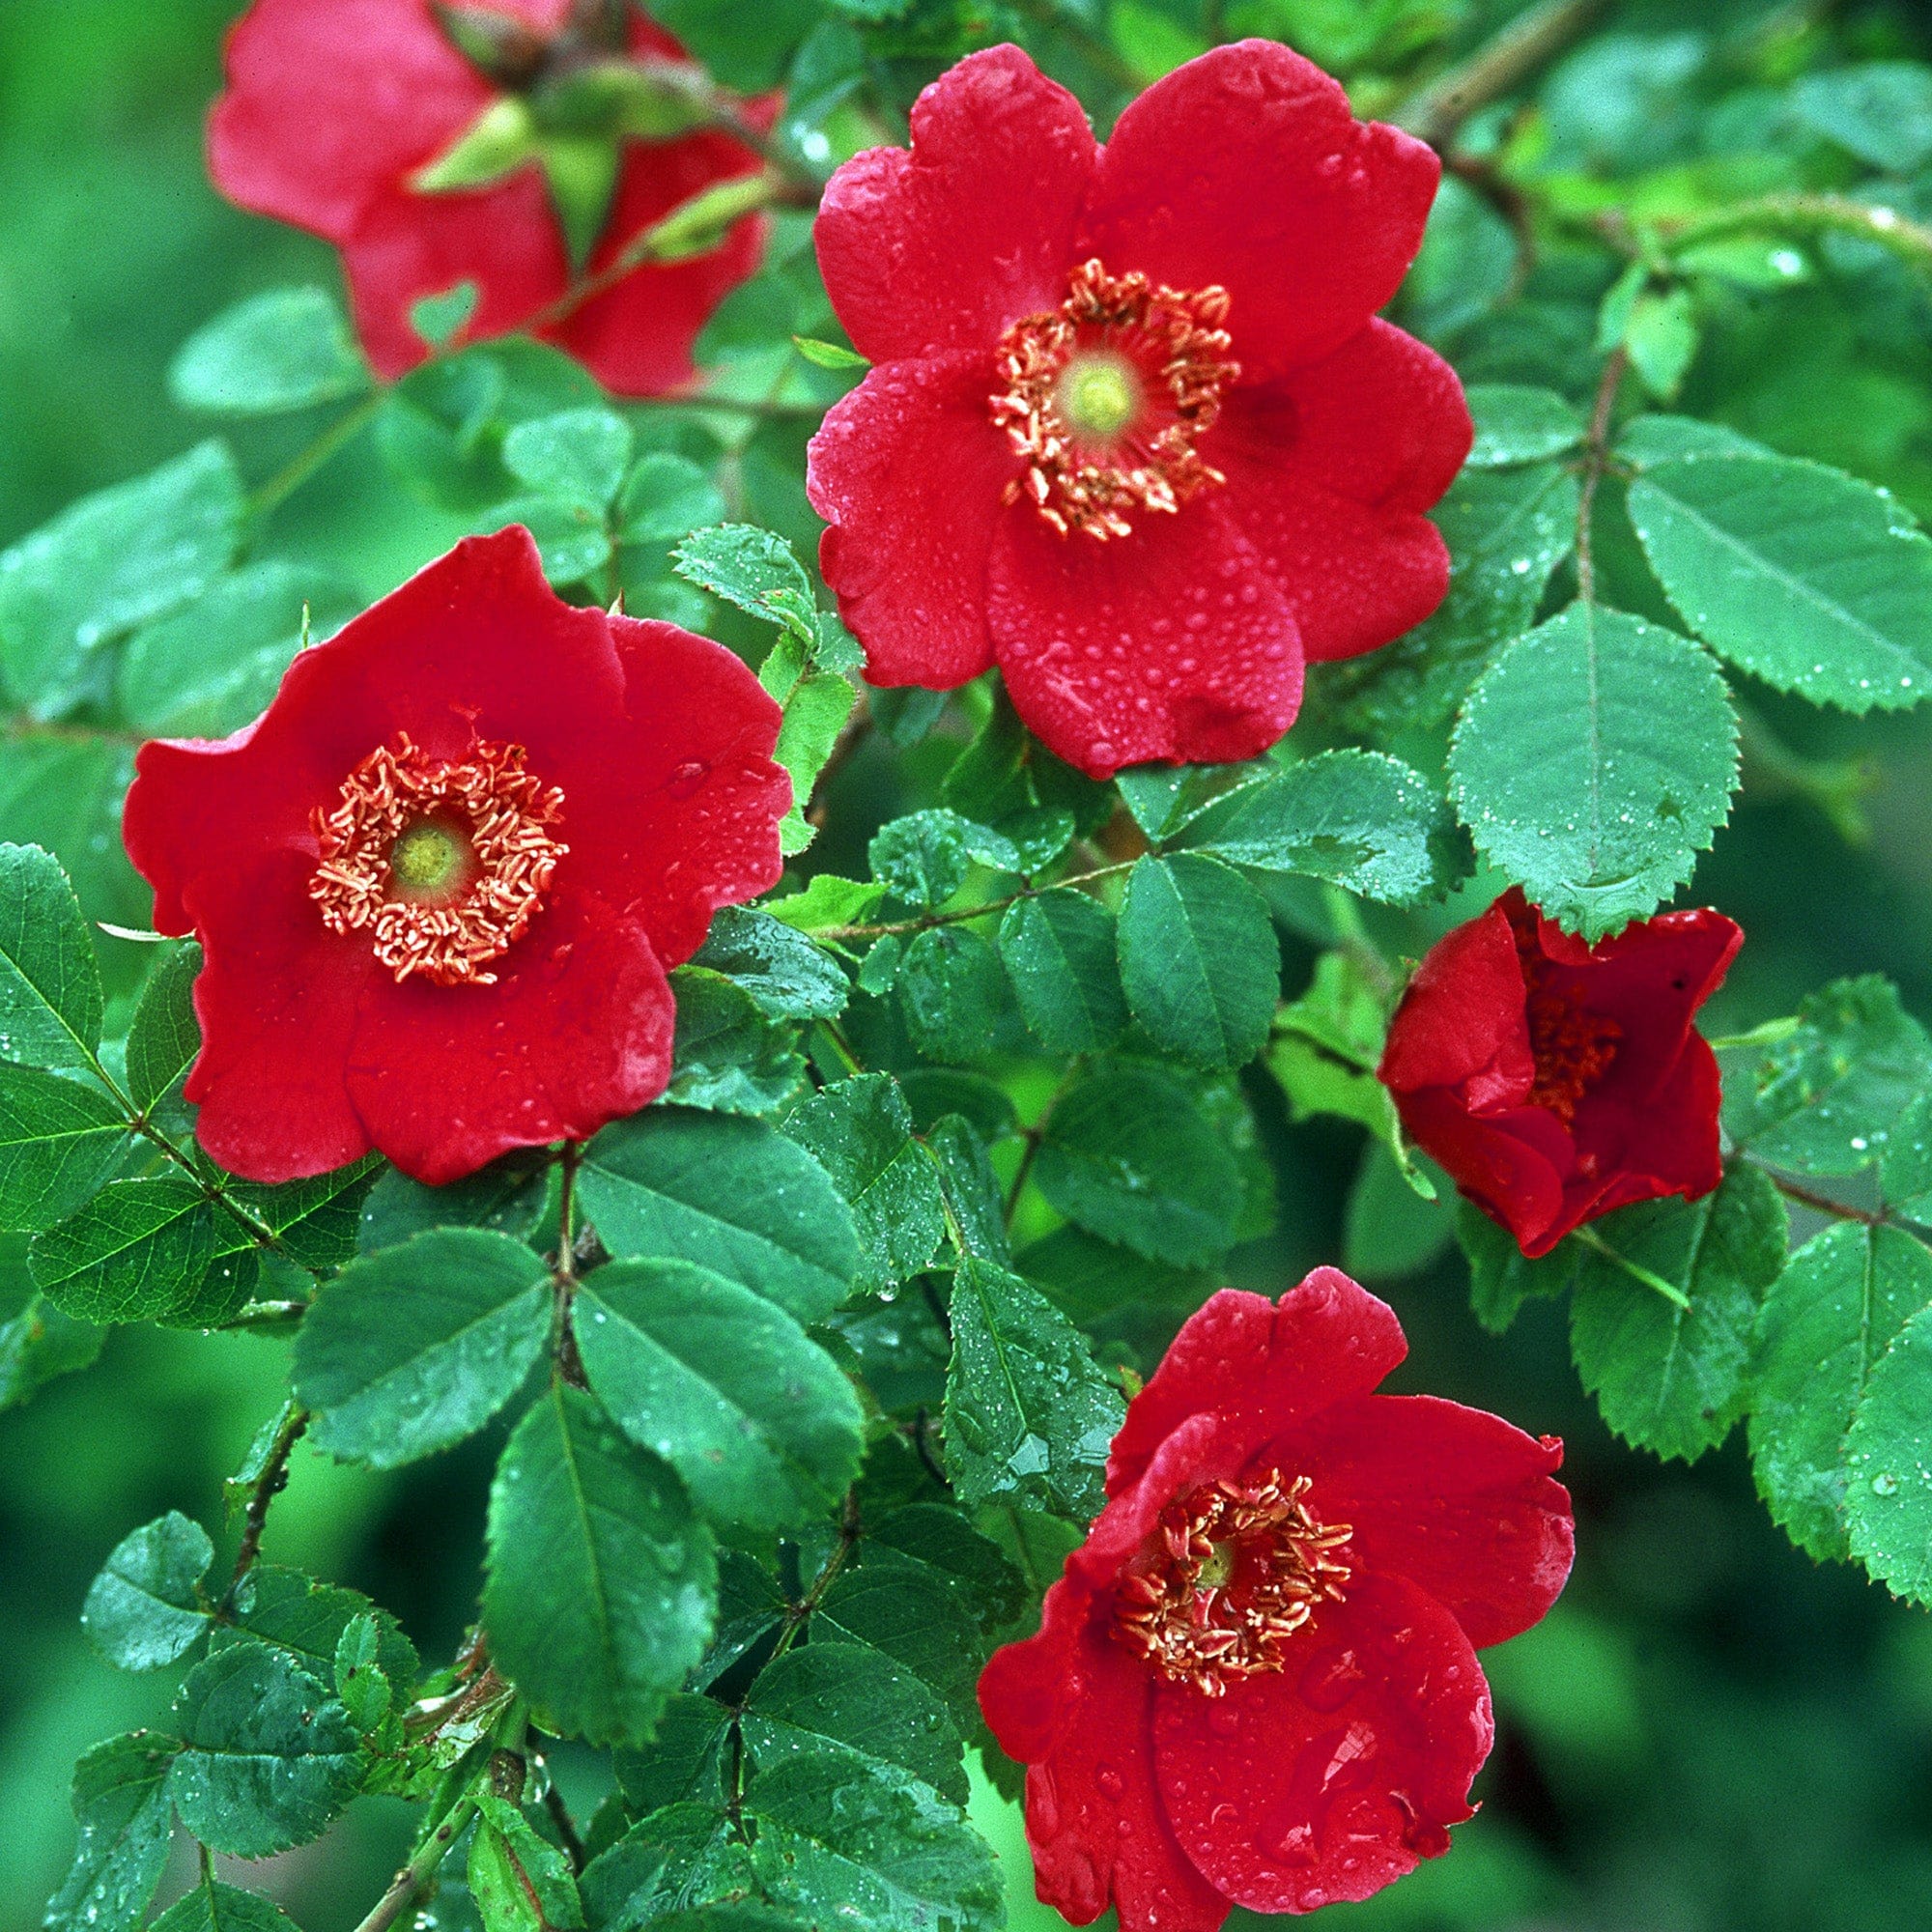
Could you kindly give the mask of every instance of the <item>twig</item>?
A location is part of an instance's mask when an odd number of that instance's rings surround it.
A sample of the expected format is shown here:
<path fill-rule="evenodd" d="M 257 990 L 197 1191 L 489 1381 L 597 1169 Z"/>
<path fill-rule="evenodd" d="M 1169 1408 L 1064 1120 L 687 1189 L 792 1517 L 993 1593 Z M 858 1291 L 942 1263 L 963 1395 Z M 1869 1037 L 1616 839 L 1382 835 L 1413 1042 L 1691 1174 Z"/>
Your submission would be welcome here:
<path fill-rule="evenodd" d="M 1815 1191 L 1767 1168 L 1762 1163 L 1754 1162 L 1783 1196 L 1800 1205 L 1833 1217 L 1861 1224 L 1869 1228 L 1893 1225 L 1888 1213 L 1861 1208 Z"/>
<path fill-rule="evenodd" d="M 931 913 L 907 921 L 869 924 L 860 923 L 815 929 L 811 936 L 818 939 L 838 941 L 903 935 L 968 921 L 1005 910 L 1016 903 L 1049 892 L 1074 888 L 1129 869 L 1134 862 L 1124 860 L 1042 885 L 1030 885 L 1003 897 L 948 913 Z"/>
<path fill-rule="evenodd" d="M 268 515 L 358 436 L 375 419 L 390 393 L 386 386 L 380 386 L 338 419 L 280 471 L 253 492 L 248 502 L 249 513 L 258 518 Z"/>
<path fill-rule="evenodd" d="M 290 1457 L 296 1444 L 308 1426 L 310 1415 L 304 1408 L 292 1407 L 279 1430 L 252 1490 L 246 1511 L 243 1531 L 231 1580 L 221 1602 L 220 1614 L 225 1617 L 232 1614 L 240 1589 L 257 1560 L 270 1504 L 286 1484 Z"/>
<path fill-rule="evenodd" d="M 1674 251 L 1724 235 L 1771 227 L 1813 233 L 1837 232 L 1881 244 L 1922 270 L 1932 272 L 1932 228 L 1909 218 L 1891 207 L 1828 194 L 1773 194 L 1677 221 L 1661 220 L 1655 225 Z"/>
<path fill-rule="evenodd" d="M 1621 345 L 1608 356 L 1598 387 L 1585 446 L 1577 522 L 1577 563 L 1578 597 L 1585 605 L 1595 601 L 1595 573 L 1591 524 L 1596 492 L 1608 464 L 1610 425 L 1618 393 L 1629 367 L 1629 353 Z"/>
<path fill-rule="evenodd" d="M 396 1876 L 383 1897 L 357 1926 L 355 1932 L 385 1932 L 430 1883 L 455 1838 L 478 1805 L 473 1793 L 464 1794 Z"/>
<path fill-rule="evenodd" d="M 1465 60 L 1443 73 L 1410 99 L 1393 118 L 1395 125 L 1438 148 L 1445 144 L 1472 115 L 1494 100 L 1514 92 L 1580 36 L 1605 0 L 1546 0 L 1512 21 Z"/>
<path fill-rule="evenodd" d="M 586 1849 L 560 1793 L 553 1779 L 549 1779 L 546 1766 L 547 1783 L 544 1798 L 547 1812 L 555 1826 L 562 1843 L 575 1870 L 581 1874 L 587 1861 Z M 536 1761 L 541 1766 L 545 1761 L 539 1756 Z"/>

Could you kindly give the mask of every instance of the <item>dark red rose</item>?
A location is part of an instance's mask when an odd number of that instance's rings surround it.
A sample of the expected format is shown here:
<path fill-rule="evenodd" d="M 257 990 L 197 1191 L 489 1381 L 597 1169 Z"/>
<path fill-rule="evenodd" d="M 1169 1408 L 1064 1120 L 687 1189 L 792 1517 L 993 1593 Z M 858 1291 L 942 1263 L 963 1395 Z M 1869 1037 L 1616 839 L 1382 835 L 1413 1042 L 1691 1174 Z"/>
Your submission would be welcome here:
<path fill-rule="evenodd" d="M 466 340 L 519 329 L 560 300 L 571 279 L 565 234 L 540 166 L 534 161 L 485 186 L 432 193 L 411 184 L 509 95 L 459 50 L 424 0 L 257 0 L 232 32 L 226 57 L 228 87 L 210 116 L 209 162 L 217 188 L 242 207 L 294 223 L 336 244 L 344 257 L 358 334 L 383 378 L 399 377 L 429 352 L 409 320 L 412 302 L 471 279 L 481 294 Z M 605 385 L 622 394 L 661 394 L 691 379 L 693 340 L 721 297 L 757 268 L 764 228 L 753 216 L 736 223 L 721 247 L 685 262 L 641 268 L 540 333 L 580 358 Z M 757 171 L 759 158 L 728 135 L 702 129 L 661 141 L 625 140 L 609 216 L 587 267 L 605 269 L 622 246 L 708 185 Z M 527 44 L 503 50 L 505 73 L 522 61 L 533 90 L 551 65 L 585 51 L 560 39 L 585 11 L 565 0 L 494 0 L 482 13 L 529 29 Z M 631 55 L 682 61 L 679 44 L 626 6 Z"/>
<path fill-rule="evenodd" d="M 674 1007 L 665 974 L 701 946 L 714 909 L 756 895 L 780 876 L 778 822 L 790 804 L 789 779 L 770 761 L 781 712 L 732 653 L 672 626 L 568 607 L 548 589 L 529 535 L 521 528 L 467 541 L 292 666 L 263 718 L 222 742 L 156 741 L 141 747 L 124 818 L 128 855 L 156 891 L 156 926 L 200 939 L 207 958 L 193 994 L 204 1043 L 185 1087 L 207 1152 L 244 1179 L 279 1181 L 325 1172 L 377 1149 L 415 1178 L 440 1185 L 514 1148 L 582 1137 L 654 1100 L 668 1081 Z"/>
<path fill-rule="evenodd" d="M 1392 1022 L 1380 1069 L 1408 1135 L 1450 1173 L 1462 1192 L 1513 1233 L 1526 1257 L 1542 1256 L 1583 1222 L 1633 1203 L 1676 1194 L 1694 1201 L 1720 1183 L 1719 1074 L 1711 1047 L 1692 1028 L 1693 1015 L 1720 983 L 1744 937 L 1734 922 L 1708 908 L 1662 914 L 1592 946 L 1560 930 L 1512 887 L 1486 914 L 1445 935 L 1419 965 Z"/>
<path fill-rule="evenodd" d="M 1347 657 L 1382 645 L 1434 611 L 1448 583 L 1445 546 L 1426 517 L 1467 455 L 1472 432 L 1456 375 L 1430 350 L 1372 316 L 1392 296 L 1419 244 L 1440 170 L 1433 151 L 1390 127 L 1354 122 L 1340 85 L 1281 44 L 1251 40 L 1191 60 L 1129 104 L 1102 149 L 1076 100 L 1011 45 L 970 55 L 925 91 L 912 112 L 912 150 L 873 149 L 841 167 L 826 190 L 814 233 L 828 292 L 856 347 L 879 366 L 831 413 L 810 446 L 808 491 L 827 523 L 820 562 L 878 685 L 955 686 L 999 664 L 1021 716 L 1054 752 L 1100 779 L 1135 762 L 1238 760 L 1278 740 L 1298 711 L 1304 661 Z"/>
<path fill-rule="evenodd" d="M 1077 1924 L 1117 1904 L 1123 1932 L 1214 1932 L 1235 1903 L 1272 1914 L 1364 1898 L 1448 1846 L 1447 1826 L 1471 1816 L 1466 1792 L 1493 1739 L 1489 1690 L 1473 1651 L 1520 1633 L 1543 1617 L 1569 1575 L 1575 1536 L 1568 1493 L 1552 1477 L 1562 1447 L 1451 1401 L 1371 1393 L 1406 1352 L 1394 1312 L 1336 1269 L 1321 1267 L 1275 1304 L 1259 1294 L 1224 1289 L 1184 1324 L 1156 1373 L 1130 1405 L 1107 1469 L 1108 1503 L 1046 1597 L 1039 1634 L 996 1653 L 980 1681 L 980 1707 L 1002 1748 L 1027 1765 L 1026 1816 L 1039 1896 Z"/>

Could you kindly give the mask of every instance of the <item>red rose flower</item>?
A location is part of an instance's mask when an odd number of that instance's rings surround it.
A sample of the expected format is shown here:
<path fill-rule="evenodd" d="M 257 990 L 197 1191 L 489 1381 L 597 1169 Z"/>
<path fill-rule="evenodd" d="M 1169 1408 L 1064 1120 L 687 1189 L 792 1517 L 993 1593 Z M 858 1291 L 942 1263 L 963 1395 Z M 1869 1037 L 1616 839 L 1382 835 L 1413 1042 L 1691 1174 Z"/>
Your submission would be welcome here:
<path fill-rule="evenodd" d="M 272 1182 L 322 1173 L 378 1149 L 414 1178 L 441 1185 L 513 1148 L 583 1137 L 654 1100 L 668 1081 L 674 1009 L 665 973 L 701 946 L 713 910 L 764 891 L 781 873 L 777 826 L 790 800 L 789 779 L 770 762 L 781 713 L 738 658 L 673 626 L 571 608 L 550 592 L 525 530 L 465 542 L 291 667 L 265 716 L 224 742 L 156 741 L 141 747 L 124 818 L 128 854 L 155 890 L 157 928 L 199 938 L 207 957 L 193 994 L 204 1040 L 185 1092 L 200 1108 L 197 1136 L 214 1160 L 247 1179 Z"/>
<path fill-rule="evenodd" d="M 1106 1470 L 1109 1502 L 1046 1596 L 1039 1634 L 996 1653 L 980 1681 L 980 1708 L 1004 1750 L 1028 1764 L 1025 1810 L 1039 1896 L 1079 1924 L 1116 1903 L 1124 1932 L 1214 1932 L 1234 1903 L 1274 1914 L 1364 1898 L 1449 1845 L 1445 1827 L 1471 1816 L 1466 1792 L 1493 1739 L 1489 1693 L 1473 1651 L 1537 1623 L 1564 1585 L 1575 1537 L 1568 1492 L 1552 1479 L 1561 1445 L 1449 1401 L 1371 1393 L 1406 1351 L 1394 1312 L 1337 1270 L 1321 1267 L 1274 1305 L 1262 1295 L 1224 1289 L 1190 1319 L 1128 1411 Z"/>
<path fill-rule="evenodd" d="M 404 374 L 429 352 L 409 320 L 412 302 L 471 279 L 480 292 L 468 338 L 514 331 L 557 303 L 571 282 L 567 240 L 541 168 L 533 161 L 477 188 L 430 192 L 413 184 L 516 87 L 535 100 L 547 79 L 595 57 L 597 33 L 618 42 L 605 56 L 682 61 L 679 44 L 626 7 L 615 13 L 619 27 L 595 27 L 611 10 L 561 0 L 494 0 L 475 16 L 527 28 L 527 40 L 503 46 L 501 80 L 490 78 L 460 51 L 425 0 L 258 0 L 233 30 L 225 58 L 229 86 L 210 116 L 209 162 L 217 188 L 242 207 L 297 224 L 338 245 L 344 259 L 358 331 L 371 361 L 385 380 Z M 681 263 L 642 267 L 539 332 L 579 357 L 605 385 L 622 394 L 659 394 L 690 380 L 694 338 L 723 295 L 755 270 L 763 245 L 763 223 L 743 219 L 717 249 Z M 702 129 L 661 141 L 625 140 L 607 220 L 586 265 L 592 272 L 608 268 L 625 244 L 708 185 L 757 171 L 759 157 L 724 133 Z"/>
<path fill-rule="evenodd" d="M 1744 936 L 1734 922 L 1708 908 L 1662 914 L 1591 946 L 1562 931 L 1512 887 L 1486 914 L 1444 936 L 1420 964 L 1393 1019 L 1379 1070 L 1409 1136 L 1450 1173 L 1462 1192 L 1513 1233 L 1527 1257 L 1543 1256 L 1581 1223 L 1632 1203 L 1676 1194 L 1694 1201 L 1720 1183 L 1719 1074 L 1711 1047 L 1692 1028 L 1692 1016 L 1721 982 Z"/>
<path fill-rule="evenodd" d="M 808 492 L 827 523 L 820 561 L 877 684 L 952 688 L 999 664 L 1021 716 L 1054 752 L 1098 779 L 1133 762 L 1239 760 L 1274 743 L 1297 714 L 1305 660 L 1348 657 L 1382 645 L 1434 611 L 1448 583 L 1445 545 L 1425 517 L 1467 455 L 1472 431 L 1456 376 L 1435 355 L 1372 314 L 1392 296 L 1419 244 L 1440 169 L 1431 149 L 1389 127 L 1354 122 L 1340 85 L 1281 44 L 1251 40 L 1189 61 L 1129 104 L 1102 149 L 1076 100 L 1010 45 L 969 56 L 923 92 L 912 114 L 912 149 L 863 153 L 832 178 L 814 230 L 831 300 L 858 349 L 879 366 L 831 412 L 810 446 Z"/>

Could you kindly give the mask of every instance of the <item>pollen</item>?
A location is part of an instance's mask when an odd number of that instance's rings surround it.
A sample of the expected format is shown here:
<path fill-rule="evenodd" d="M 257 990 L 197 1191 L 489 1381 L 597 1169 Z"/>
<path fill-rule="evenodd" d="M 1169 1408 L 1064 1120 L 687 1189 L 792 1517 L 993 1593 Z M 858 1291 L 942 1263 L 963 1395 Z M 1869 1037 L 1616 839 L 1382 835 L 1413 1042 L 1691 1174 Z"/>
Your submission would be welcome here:
<path fill-rule="evenodd" d="M 1169 1680 L 1188 1683 L 1205 1696 L 1217 1699 L 1240 1678 L 1283 1670 L 1289 1643 L 1325 1602 L 1341 1602 L 1351 1568 L 1340 1552 L 1353 1533 L 1350 1524 L 1322 1524 L 1307 1506 L 1308 1478 L 1287 1482 L 1273 1469 L 1259 1483 L 1241 1485 L 1220 1480 L 1168 1505 L 1149 1548 L 1118 1587 L 1114 1626 L 1119 1638 Z"/>
<path fill-rule="evenodd" d="M 988 410 L 1026 467 L 1007 487 L 1006 501 L 1028 501 L 1063 536 L 1077 530 L 1100 540 L 1127 536 L 1141 512 L 1174 513 L 1189 498 L 1227 480 L 1198 453 L 1197 441 L 1217 420 L 1224 391 L 1239 375 L 1239 364 L 1229 358 L 1228 293 L 1218 285 L 1188 292 L 1153 284 L 1141 272 L 1111 276 L 1096 258 L 1072 270 L 1068 295 L 1057 309 L 1022 319 L 1008 329 L 999 346 L 997 386 Z"/>
<path fill-rule="evenodd" d="M 418 974 L 439 985 L 494 984 L 497 975 L 486 969 L 526 933 L 568 847 L 552 836 L 563 807 L 563 793 L 526 771 L 524 747 L 480 740 L 467 758 L 431 759 L 401 732 L 363 759 L 344 781 L 337 806 L 312 814 L 321 856 L 308 889 L 326 926 L 341 935 L 368 934 L 375 953 L 400 983 Z"/>
<path fill-rule="evenodd" d="M 1573 1125 L 1578 1104 L 1616 1061 L 1624 1030 L 1614 1018 L 1587 1008 L 1578 987 L 1560 979 L 1560 971 L 1536 946 L 1533 927 L 1513 924 L 1526 990 L 1526 1016 L 1535 1073 L 1526 1103 L 1551 1112 L 1566 1127 Z"/>

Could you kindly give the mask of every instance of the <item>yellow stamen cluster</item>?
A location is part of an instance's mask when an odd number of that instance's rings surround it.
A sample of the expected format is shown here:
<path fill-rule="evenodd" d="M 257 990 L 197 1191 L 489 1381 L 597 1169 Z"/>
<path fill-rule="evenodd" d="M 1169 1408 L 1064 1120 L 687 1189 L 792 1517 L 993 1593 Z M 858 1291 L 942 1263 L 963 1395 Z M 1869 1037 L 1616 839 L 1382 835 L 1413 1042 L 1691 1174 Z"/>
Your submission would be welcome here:
<path fill-rule="evenodd" d="M 393 743 L 370 753 L 344 781 L 336 808 L 313 813 L 321 859 L 308 889 L 327 927 L 340 934 L 369 933 L 376 955 L 401 982 L 418 974 L 441 985 L 495 983 L 497 976 L 485 969 L 526 931 L 566 846 L 550 835 L 561 813 L 563 794 L 524 770 L 524 747 L 482 740 L 464 760 L 430 759 L 400 732 Z"/>
<path fill-rule="evenodd" d="M 998 356 L 999 387 L 988 410 L 1027 467 L 1006 491 L 1008 502 L 1025 499 L 1063 536 L 1078 529 L 1100 540 L 1129 535 L 1136 511 L 1174 512 L 1190 497 L 1226 478 L 1200 456 L 1195 443 L 1217 418 L 1224 390 L 1240 373 L 1229 357 L 1228 293 L 1217 285 L 1191 292 L 1151 284 L 1144 273 L 1110 276 L 1096 258 L 1072 270 L 1068 295 L 1057 309 L 1013 323 L 1002 339 Z M 1130 415 L 1127 403 L 1145 378 L 1146 393 Z"/>
<path fill-rule="evenodd" d="M 1283 1669 L 1286 1648 L 1324 1601 L 1340 1602 L 1351 1567 L 1336 1553 L 1353 1534 L 1350 1524 L 1322 1525 L 1307 1508 L 1308 1478 L 1287 1483 L 1272 1469 L 1260 1483 L 1243 1486 L 1220 1480 L 1176 1501 L 1163 1512 L 1154 1546 L 1119 1585 L 1114 1623 L 1120 1638 L 1168 1679 L 1189 1683 L 1206 1697 L 1219 1698 L 1234 1680 Z"/>

